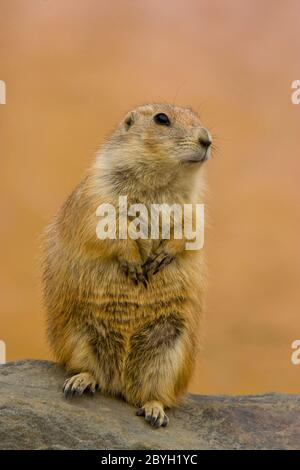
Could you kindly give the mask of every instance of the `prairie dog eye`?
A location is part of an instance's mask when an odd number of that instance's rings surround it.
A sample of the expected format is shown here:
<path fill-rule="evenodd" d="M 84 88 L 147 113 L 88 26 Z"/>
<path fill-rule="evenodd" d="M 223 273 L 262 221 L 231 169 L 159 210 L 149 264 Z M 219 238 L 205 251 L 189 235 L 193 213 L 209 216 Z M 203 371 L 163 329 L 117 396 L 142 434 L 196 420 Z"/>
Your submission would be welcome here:
<path fill-rule="evenodd" d="M 159 113 L 154 116 L 154 122 L 159 125 L 171 126 L 170 125 L 170 121 L 167 115 L 163 113 Z"/>

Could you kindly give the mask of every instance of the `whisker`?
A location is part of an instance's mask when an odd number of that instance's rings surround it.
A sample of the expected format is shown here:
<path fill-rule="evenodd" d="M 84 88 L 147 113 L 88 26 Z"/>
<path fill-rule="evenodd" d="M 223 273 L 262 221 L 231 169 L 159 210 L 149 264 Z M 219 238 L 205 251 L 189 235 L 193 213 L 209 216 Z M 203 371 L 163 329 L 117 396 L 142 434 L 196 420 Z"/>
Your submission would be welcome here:
<path fill-rule="evenodd" d="M 184 80 L 177 88 L 175 95 L 172 102 L 172 105 L 175 106 L 175 102 L 177 99 L 179 92 L 180 91 L 182 90 L 183 86 L 185 86 L 187 82 L 187 80 Z"/>

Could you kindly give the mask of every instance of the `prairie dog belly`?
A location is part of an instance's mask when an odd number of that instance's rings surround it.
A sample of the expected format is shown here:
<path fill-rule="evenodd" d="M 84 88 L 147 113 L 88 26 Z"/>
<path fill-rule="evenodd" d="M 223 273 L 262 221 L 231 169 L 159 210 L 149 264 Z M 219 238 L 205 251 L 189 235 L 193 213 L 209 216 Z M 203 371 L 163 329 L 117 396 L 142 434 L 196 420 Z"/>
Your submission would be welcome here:
<path fill-rule="evenodd" d="M 185 331 L 189 331 L 189 335 L 193 334 L 190 326 L 198 315 L 197 306 L 191 297 L 188 278 L 190 270 L 185 271 L 184 260 L 169 266 L 162 272 L 153 277 L 147 288 L 142 285 L 137 286 L 132 290 L 132 280 L 127 279 L 116 264 L 111 263 L 109 271 L 106 266 L 90 267 L 89 272 L 81 277 L 81 282 L 78 288 L 78 297 L 75 302 L 70 331 L 70 338 L 74 334 L 80 338 L 86 345 L 83 349 L 87 351 L 88 361 L 93 361 L 93 369 L 96 373 L 99 386 L 103 391 L 115 394 L 123 394 L 126 387 L 128 362 L 135 362 L 132 356 L 138 354 L 137 343 L 149 341 L 154 352 L 158 343 L 163 341 L 168 347 L 175 348 Z M 72 353 L 77 361 L 76 347 Z M 92 285 L 91 279 L 95 280 Z"/>

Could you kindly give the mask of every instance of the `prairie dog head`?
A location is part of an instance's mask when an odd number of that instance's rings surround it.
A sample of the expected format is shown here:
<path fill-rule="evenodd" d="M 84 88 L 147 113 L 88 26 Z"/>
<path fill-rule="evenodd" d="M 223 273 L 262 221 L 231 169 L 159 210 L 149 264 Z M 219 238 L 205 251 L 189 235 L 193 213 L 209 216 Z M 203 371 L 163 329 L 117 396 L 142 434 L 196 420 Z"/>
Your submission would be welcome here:
<path fill-rule="evenodd" d="M 210 157 L 210 148 L 212 141 L 209 131 L 203 127 L 197 115 L 191 109 L 179 107 L 168 104 L 147 104 L 130 111 L 122 120 L 119 125 L 102 148 L 97 158 L 96 166 L 102 169 L 106 174 L 126 180 L 130 179 L 137 184 L 141 183 L 146 191 L 147 188 L 156 189 L 161 188 L 177 178 L 186 178 L 190 175 L 196 174 L 202 165 Z"/>

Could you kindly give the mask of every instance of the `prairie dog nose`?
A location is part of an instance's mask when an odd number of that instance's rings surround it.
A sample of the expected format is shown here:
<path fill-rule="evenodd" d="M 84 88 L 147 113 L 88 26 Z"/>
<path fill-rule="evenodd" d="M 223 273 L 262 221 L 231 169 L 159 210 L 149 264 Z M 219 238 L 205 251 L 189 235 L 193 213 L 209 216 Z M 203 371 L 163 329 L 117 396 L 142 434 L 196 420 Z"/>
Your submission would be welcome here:
<path fill-rule="evenodd" d="M 212 143 L 211 135 L 210 134 L 205 128 L 201 128 L 199 132 L 198 139 L 200 145 L 207 149 L 209 148 Z"/>

